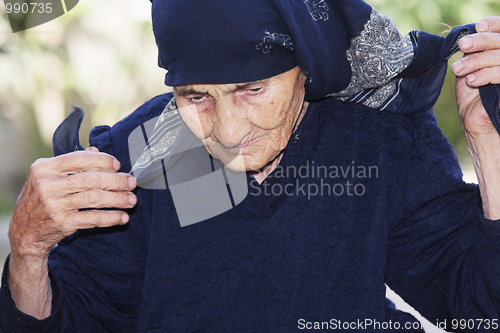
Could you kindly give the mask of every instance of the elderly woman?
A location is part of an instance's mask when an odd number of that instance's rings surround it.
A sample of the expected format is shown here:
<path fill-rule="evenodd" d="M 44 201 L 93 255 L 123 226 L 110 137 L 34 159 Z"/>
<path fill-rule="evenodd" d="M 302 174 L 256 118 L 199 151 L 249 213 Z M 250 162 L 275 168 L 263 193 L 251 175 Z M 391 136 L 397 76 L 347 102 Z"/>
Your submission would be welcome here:
<path fill-rule="evenodd" d="M 423 331 L 414 317 L 396 310 L 385 298 L 386 283 L 426 317 L 450 330 L 498 331 L 500 312 L 500 192 L 500 138 L 493 124 L 498 122 L 498 86 L 500 82 L 500 18 L 494 17 L 453 30 L 446 39 L 416 31 L 403 38 L 388 18 L 361 1 L 292 1 L 278 0 L 193 2 L 177 0 L 153 0 L 153 26 L 159 49 L 159 64 L 168 70 L 165 81 L 175 91 L 152 99 L 114 127 L 98 127 L 89 136 L 93 148 L 35 162 L 13 213 L 10 226 L 11 254 L 4 271 L 0 299 L 0 328 L 6 332 L 288 332 L 303 329 L 330 329 Z M 454 64 L 459 111 L 480 184 L 465 184 L 452 149 L 437 126 L 431 107 L 439 94 L 449 56 L 459 48 L 468 56 Z M 200 178 L 195 166 L 207 162 L 212 171 L 225 169 L 223 182 L 232 195 L 232 208 L 184 223 L 179 204 L 176 187 Z M 240 198 L 232 186 L 230 169 L 242 172 L 251 190 Z M 218 203 L 216 187 L 204 197 L 203 207 Z M 204 149 L 173 149 L 191 141 Z M 183 164 L 180 181 L 168 173 Z M 132 140 L 136 132 L 142 134 L 142 145 Z M 147 185 L 164 181 L 165 189 Z M 131 148 L 139 145 L 142 155 Z"/>

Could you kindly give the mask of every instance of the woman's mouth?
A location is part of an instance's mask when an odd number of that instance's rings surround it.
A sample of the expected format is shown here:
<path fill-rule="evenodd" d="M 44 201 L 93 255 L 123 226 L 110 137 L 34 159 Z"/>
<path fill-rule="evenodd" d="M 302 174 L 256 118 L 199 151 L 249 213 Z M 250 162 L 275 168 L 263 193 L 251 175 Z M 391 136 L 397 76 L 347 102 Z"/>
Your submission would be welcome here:
<path fill-rule="evenodd" d="M 251 145 L 251 144 L 255 142 L 258 138 L 255 138 L 243 144 L 241 144 L 233 148 L 244 148 Z"/>

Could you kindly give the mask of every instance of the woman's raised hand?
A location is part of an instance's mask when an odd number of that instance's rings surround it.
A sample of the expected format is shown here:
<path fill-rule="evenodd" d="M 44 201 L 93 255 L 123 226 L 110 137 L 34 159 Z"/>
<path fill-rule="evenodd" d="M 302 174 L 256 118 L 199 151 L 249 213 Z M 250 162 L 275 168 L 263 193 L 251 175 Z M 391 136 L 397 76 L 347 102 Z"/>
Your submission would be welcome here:
<path fill-rule="evenodd" d="M 489 84 L 500 84 L 500 17 L 494 16 L 482 20 L 476 24 L 476 29 L 478 33 L 467 36 L 460 40 L 459 44 L 461 51 L 466 55 L 452 65 L 452 70 L 457 77 L 456 86 L 456 90 L 459 113 L 467 134 L 474 136 L 488 135 L 492 133 L 496 134 L 496 131 L 487 114 L 482 104 L 479 94 L 479 87 Z"/>
<path fill-rule="evenodd" d="M 120 163 L 112 156 L 100 152 L 95 148 L 91 148 L 86 151 L 79 151 L 52 158 L 37 160 L 31 167 L 29 177 L 18 199 L 10 222 L 9 235 L 11 250 L 8 280 L 12 295 L 19 310 L 41 319 L 49 316 L 51 295 L 47 264 L 49 251 L 60 241 L 77 230 L 98 227 L 108 227 L 128 223 L 129 215 L 120 209 L 132 208 L 136 204 L 137 198 L 131 191 L 137 186 L 133 176 L 125 173 L 119 173 Z M 107 208 L 114 208 L 114 210 L 104 210 Z"/>
<path fill-rule="evenodd" d="M 453 72 L 457 75 L 456 90 L 459 113 L 463 126 L 468 147 L 471 154 L 480 187 L 484 216 L 493 220 L 500 219 L 500 136 L 491 121 L 482 103 L 479 92 L 479 87 L 489 84 L 500 84 L 500 16 L 485 18 L 476 24 L 476 29 L 478 33 L 462 38 L 459 43 L 460 49 L 466 54 L 463 58 L 452 65 Z"/>

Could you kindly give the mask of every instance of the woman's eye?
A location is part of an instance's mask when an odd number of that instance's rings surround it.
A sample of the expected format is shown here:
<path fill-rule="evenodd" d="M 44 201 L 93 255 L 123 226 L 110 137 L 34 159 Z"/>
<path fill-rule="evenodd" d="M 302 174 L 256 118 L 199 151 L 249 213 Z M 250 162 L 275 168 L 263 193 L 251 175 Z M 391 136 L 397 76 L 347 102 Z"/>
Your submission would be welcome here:
<path fill-rule="evenodd" d="M 203 95 L 194 95 L 187 98 L 188 101 L 194 103 L 199 103 L 205 101 L 203 100 L 207 97 L 204 93 Z"/>
<path fill-rule="evenodd" d="M 255 88 L 247 89 L 247 91 L 251 94 L 256 95 L 254 94 L 259 94 L 261 91 L 262 93 L 263 87 L 257 87 L 259 88 Z"/>

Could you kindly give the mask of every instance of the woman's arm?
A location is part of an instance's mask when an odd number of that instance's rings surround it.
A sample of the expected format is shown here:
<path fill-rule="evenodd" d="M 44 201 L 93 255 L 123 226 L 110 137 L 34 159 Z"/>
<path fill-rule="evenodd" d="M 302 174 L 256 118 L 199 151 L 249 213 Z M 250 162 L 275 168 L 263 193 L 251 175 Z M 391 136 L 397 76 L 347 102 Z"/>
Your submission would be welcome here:
<path fill-rule="evenodd" d="M 32 165 L 29 177 L 18 200 L 10 222 L 9 235 L 11 250 L 8 278 L 11 294 L 19 310 L 39 319 L 44 319 L 50 315 L 52 298 L 48 270 L 48 254 L 57 243 L 77 230 L 98 227 L 107 227 L 128 223 L 128 216 L 125 212 L 96 210 L 95 208 L 119 208 L 124 209 L 134 207 L 136 200 L 135 195 L 130 192 L 135 186 L 135 180 L 131 175 L 116 173 L 120 167 L 120 163 L 110 155 L 98 152 L 95 148 L 91 151 L 77 152 L 49 159 L 39 160 Z M 92 208 L 91 210 L 79 211 L 84 208 Z"/>
<path fill-rule="evenodd" d="M 414 114 L 413 140 L 408 151 L 409 157 L 402 159 L 402 163 L 399 167 L 401 182 L 394 184 L 399 191 L 396 195 L 398 205 L 390 208 L 395 217 L 394 224 L 389 225 L 386 276 L 386 283 L 424 316 L 432 322 L 447 320 L 449 331 L 457 331 L 457 327 L 450 326 L 462 319 L 484 321 L 490 326 L 490 330 L 476 325 L 472 331 L 491 331 L 493 318 L 497 322 L 500 315 L 500 222 L 486 219 L 480 207 L 479 189 L 477 185 L 464 183 L 459 165 L 451 146 L 437 126 L 435 118 L 431 112 Z"/>
<path fill-rule="evenodd" d="M 500 136 L 490 119 L 482 103 L 479 93 L 479 87 L 489 84 L 500 84 L 500 17 L 490 17 L 479 22 L 476 26 L 478 33 L 463 38 L 460 42 L 460 49 L 465 53 L 465 57 L 452 65 L 453 72 L 457 75 L 456 86 L 457 99 L 460 117 L 463 124 L 467 144 L 469 148 L 477 175 L 482 201 L 484 216 L 493 220 L 500 219 Z"/>
<path fill-rule="evenodd" d="M 120 210 L 101 211 L 97 214 L 109 214 L 111 218 L 102 221 L 114 227 L 95 228 L 91 220 L 86 229 L 80 229 L 79 225 L 86 222 L 56 217 L 60 224 L 57 228 L 53 220 L 36 218 L 32 213 L 27 219 L 20 207 L 28 208 L 32 212 L 38 206 L 40 212 L 46 212 L 42 205 L 30 205 L 22 204 L 18 206 L 19 215 L 11 226 L 11 244 L 26 244 L 32 246 L 20 247 L 25 255 L 15 258 L 11 253 L 11 260 L 5 265 L 0 292 L 0 332 L 99 332 L 104 330 L 112 332 L 133 332 L 137 330 L 148 251 L 147 243 L 150 231 L 150 217 L 153 191 L 135 189 L 137 204 L 133 209 L 126 209 L 131 203 L 114 203 Z M 113 155 L 121 164 L 121 169 L 126 171 L 131 169 L 127 146 L 129 133 L 139 125 L 160 114 L 172 96 L 168 94 L 159 96 L 144 104 L 131 115 L 110 129 L 106 126 L 96 128 L 91 133 L 89 143 L 107 154 L 89 151 L 73 153 L 85 159 L 104 159 L 112 162 L 105 165 L 108 171 L 96 170 L 98 166 L 64 178 L 54 174 L 58 168 L 65 168 L 64 157 L 41 161 L 36 168 L 38 183 L 45 183 L 45 190 L 56 187 L 47 185 L 62 182 L 72 185 L 71 177 L 81 175 L 88 184 L 92 172 L 102 174 L 99 182 L 114 179 L 116 184 L 107 183 L 109 188 L 121 189 L 123 193 L 115 192 L 118 196 L 123 195 L 128 196 L 131 188 L 128 182 L 130 175 L 116 172 Z M 69 188 L 63 187 L 48 196 L 57 203 L 49 206 L 60 213 L 69 208 L 56 198 Z M 33 197 L 33 193 L 43 194 L 39 187 L 24 190 L 20 199 Z M 47 261 L 47 252 L 62 236 L 71 234 L 51 250 Z M 130 222 L 123 225 L 120 218 L 124 214 L 130 215 Z M 18 246 L 14 245 L 12 252 L 17 251 Z M 75 234 L 71 228 L 79 229 Z M 102 206 L 109 206 L 103 201 Z"/>

